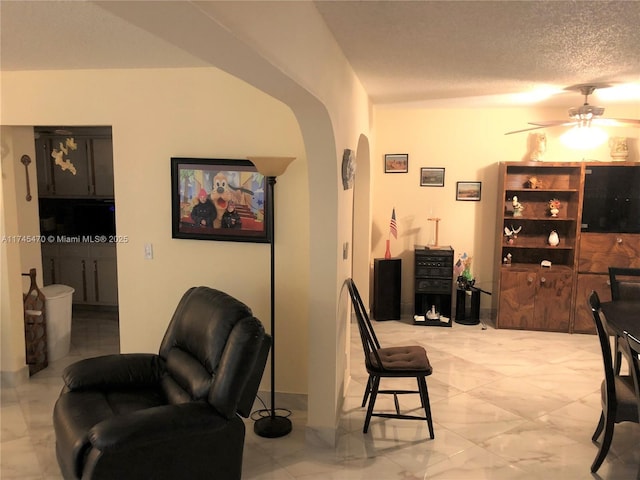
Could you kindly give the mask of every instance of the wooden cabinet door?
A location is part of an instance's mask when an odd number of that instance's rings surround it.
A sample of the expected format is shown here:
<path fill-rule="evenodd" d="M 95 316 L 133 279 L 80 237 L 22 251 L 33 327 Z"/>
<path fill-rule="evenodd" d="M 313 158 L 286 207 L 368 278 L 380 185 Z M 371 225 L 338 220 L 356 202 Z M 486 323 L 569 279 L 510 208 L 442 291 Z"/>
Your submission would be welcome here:
<path fill-rule="evenodd" d="M 43 286 L 45 286 L 57 283 L 57 257 L 47 255 L 43 255 L 42 258 L 43 282 Z"/>
<path fill-rule="evenodd" d="M 578 271 L 584 273 L 608 273 L 608 266 L 623 267 L 640 268 L 640 235 L 636 234 L 620 233 L 596 233 L 582 232 L 580 242 L 580 255 L 578 265 Z"/>
<path fill-rule="evenodd" d="M 118 305 L 117 276 L 117 269 L 116 248 L 115 244 L 92 244 L 90 248 L 92 275 L 91 280 L 93 283 L 95 295 L 93 299 L 96 304 L 107 305 Z"/>
<path fill-rule="evenodd" d="M 114 192 L 113 155 L 112 138 L 94 138 L 90 142 L 92 173 L 93 194 L 102 197 L 114 197 Z"/>
<path fill-rule="evenodd" d="M 569 332 L 570 321 L 571 317 L 572 281 L 572 272 L 568 271 L 555 272 L 552 270 L 541 270 L 537 275 L 537 289 L 535 303 L 534 324 L 531 329 L 548 331 Z"/>
<path fill-rule="evenodd" d="M 73 303 L 78 303 L 82 304 L 89 303 L 93 296 L 93 292 L 92 285 L 90 281 L 90 264 L 88 256 L 88 248 L 86 244 L 79 243 L 77 244 L 59 244 L 59 270 L 60 274 L 57 280 L 58 283 L 70 286 L 75 289 L 73 296 Z"/>
<path fill-rule="evenodd" d="M 592 312 L 588 302 L 588 295 L 594 290 L 597 292 L 601 302 L 611 301 L 611 293 L 609 279 L 608 275 L 598 274 L 579 274 L 577 282 L 574 319 L 572 333 L 586 333 L 595 334 L 596 332 Z"/>
<path fill-rule="evenodd" d="M 43 273 L 45 285 L 50 284 L 46 282 L 52 277 L 48 271 L 47 264 L 49 258 L 55 259 L 55 283 L 68 285 L 75 289 L 73 297 L 73 304 L 110 305 L 114 306 L 118 304 L 117 281 L 117 265 L 115 244 L 98 244 L 79 243 L 75 244 L 58 244 L 58 252 L 55 256 L 45 254 L 43 248 Z"/>
<path fill-rule="evenodd" d="M 75 175 L 70 169 L 64 170 L 57 164 L 53 166 L 53 172 L 54 194 L 60 196 L 86 196 L 90 194 L 89 181 L 89 168 L 87 152 L 87 140 L 75 138 L 77 149 L 73 150 L 67 146 L 65 137 L 52 137 L 50 141 L 51 152 L 57 151 L 61 153 L 64 160 L 69 160 L 75 169 Z M 51 161 L 56 162 L 52 157 Z M 68 152 L 64 153 L 63 149 Z"/>
<path fill-rule="evenodd" d="M 572 273 L 568 270 L 559 271 L 541 270 L 537 272 L 522 270 L 510 270 L 506 267 L 501 273 L 501 287 L 497 328 L 506 328 L 568 332 L 571 318 L 572 280 Z"/>
<path fill-rule="evenodd" d="M 43 279 L 43 286 L 59 283 L 59 272 L 58 247 L 56 244 L 44 243 L 41 247 Z"/>
<path fill-rule="evenodd" d="M 534 313 L 536 290 L 536 274 L 528 271 L 515 271 L 504 268 L 501 273 L 501 286 L 497 323 L 497 328 L 531 329 L 534 322 Z"/>
<path fill-rule="evenodd" d="M 61 256 L 59 259 L 59 274 L 58 283 L 74 288 L 73 303 L 87 303 L 88 299 L 87 282 L 87 260 L 83 258 L 78 258 Z"/>
<path fill-rule="evenodd" d="M 53 194 L 51 177 L 52 175 L 52 165 L 53 159 L 50 155 L 50 145 L 45 137 L 39 137 L 35 142 L 36 170 L 38 190 L 38 196 L 45 196 Z"/>
<path fill-rule="evenodd" d="M 115 259 L 105 258 L 93 259 L 95 270 L 95 287 L 96 293 L 95 300 L 97 304 L 112 305 L 117 305 L 118 301 L 117 282 L 117 268 Z"/>

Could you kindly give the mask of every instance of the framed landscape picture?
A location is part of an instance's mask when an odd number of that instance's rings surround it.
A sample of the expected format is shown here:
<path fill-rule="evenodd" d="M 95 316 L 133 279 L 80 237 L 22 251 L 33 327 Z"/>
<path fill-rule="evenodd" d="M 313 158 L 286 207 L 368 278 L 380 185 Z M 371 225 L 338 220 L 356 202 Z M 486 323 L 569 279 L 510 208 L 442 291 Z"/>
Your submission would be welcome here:
<path fill-rule="evenodd" d="M 480 201 L 481 197 L 481 182 L 457 182 L 456 193 L 456 200 L 461 201 Z"/>
<path fill-rule="evenodd" d="M 172 235 L 173 238 L 188 239 L 234 241 L 267 243 L 271 241 L 268 218 L 272 213 L 272 199 L 268 197 L 265 177 L 258 172 L 253 164 L 247 160 L 178 158 L 171 158 Z"/>
<path fill-rule="evenodd" d="M 408 173 L 408 154 L 386 154 L 385 156 L 384 163 L 385 173 Z"/>
<path fill-rule="evenodd" d="M 420 175 L 420 185 L 430 187 L 444 187 L 445 168 L 431 168 L 427 167 L 425 168 L 421 168 Z"/>

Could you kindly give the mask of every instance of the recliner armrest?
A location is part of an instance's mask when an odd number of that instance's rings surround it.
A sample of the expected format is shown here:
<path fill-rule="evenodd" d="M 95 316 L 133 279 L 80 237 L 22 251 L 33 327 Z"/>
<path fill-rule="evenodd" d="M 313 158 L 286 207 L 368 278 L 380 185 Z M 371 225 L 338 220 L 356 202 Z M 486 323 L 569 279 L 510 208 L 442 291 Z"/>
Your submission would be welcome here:
<path fill-rule="evenodd" d="M 226 427 L 229 423 L 227 419 L 220 415 L 209 405 L 203 402 L 194 402 L 175 405 L 164 405 L 113 417 L 96 424 L 89 432 L 88 437 L 93 447 L 103 452 L 111 452 L 169 442 L 179 446 L 183 439 L 213 432 Z"/>
<path fill-rule="evenodd" d="M 66 390 L 73 391 L 88 389 L 103 389 L 117 387 L 127 387 L 132 386 L 139 387 L 154 386 L 158 384 L 164 370 L 164 361 L 157 354 L 114 354 L 81 360 L 67 367 L 62 374 Z"/>

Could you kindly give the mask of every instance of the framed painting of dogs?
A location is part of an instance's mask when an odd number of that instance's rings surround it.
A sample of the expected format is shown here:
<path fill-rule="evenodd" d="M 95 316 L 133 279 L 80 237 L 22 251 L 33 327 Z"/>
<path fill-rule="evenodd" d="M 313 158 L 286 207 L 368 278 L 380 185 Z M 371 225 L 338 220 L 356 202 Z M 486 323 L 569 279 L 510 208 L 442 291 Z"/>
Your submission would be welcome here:
<path fill-rule="evenodd" d="M 171 161 L 172 229 L 172 238 L 188 239 L 269 243 L 272 237 L 268 220 L 272 214 L 273 205 L 266 186 L 266 178 L 258 172 L 253 164 L 249 160 L 179 158 L 173 157 Z"/>

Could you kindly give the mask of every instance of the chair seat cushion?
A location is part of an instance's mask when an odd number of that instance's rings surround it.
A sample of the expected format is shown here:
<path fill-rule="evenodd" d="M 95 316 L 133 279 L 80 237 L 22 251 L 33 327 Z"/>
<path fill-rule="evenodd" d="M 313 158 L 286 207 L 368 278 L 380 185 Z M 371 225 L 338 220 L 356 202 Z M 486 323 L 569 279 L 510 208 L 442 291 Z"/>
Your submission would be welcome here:
<path fill-rule="evenodd" d="M 90 446 L 88 434 L 93 426 L 116 415 L 121 415 L 135 411 L 154 407 L 165 403 L 163 395 L 159 389 L 144 388 L 110 392 L 104 392 L 99 390 L 63 393 L 59 398 L 54 408 L 53 418 L 56 434 L 57 451 L 72 452 L 72 456 L 59 457 L 60 466 L 67 475 L 71 472 L 76 476 L 80 478 L 83 466 L 84 457 Z"/>
<path fill-rule="evenodd" d="M 632 378 L 626 374 L 622 376 L 615 376 L 615 386 L 617 403 L 616 422 L 629 421 L 638 422 L 638 400 L 636 396 Z M 606 383 L 604 380 L 601 385 L 601 394 L 603 401 L 603 406 L 606 395 Z"/>
<path fill-rule="evenodd" d="M 381 366 L 377 364 L 377 359 L 373 353 L 370 354 L 370 360 L 372 368 L 379 368 L 382 370 L 397 372 L 417 372 L 431 374 L 432 368 L 424 348 L 420 346 L 400 346 L 394 347 L 381 348 L 377 350 L 378 355 L 382 364 Z"/>

